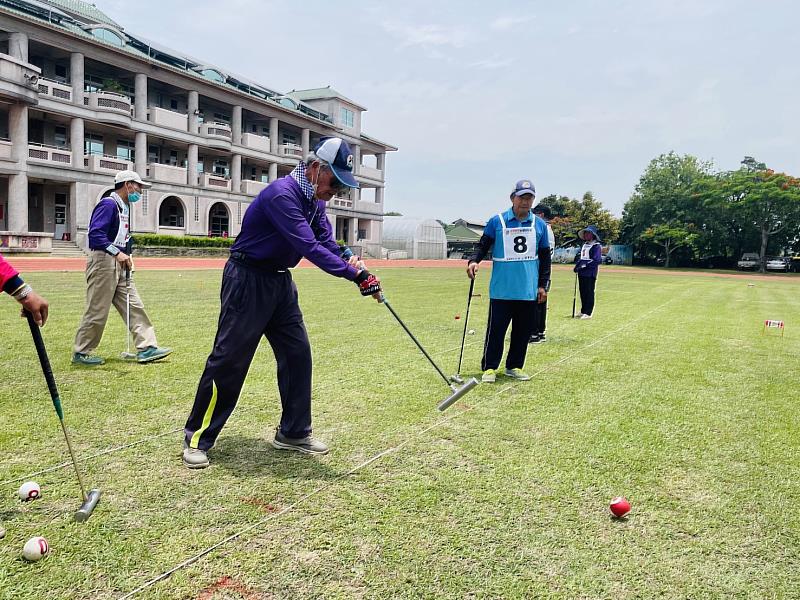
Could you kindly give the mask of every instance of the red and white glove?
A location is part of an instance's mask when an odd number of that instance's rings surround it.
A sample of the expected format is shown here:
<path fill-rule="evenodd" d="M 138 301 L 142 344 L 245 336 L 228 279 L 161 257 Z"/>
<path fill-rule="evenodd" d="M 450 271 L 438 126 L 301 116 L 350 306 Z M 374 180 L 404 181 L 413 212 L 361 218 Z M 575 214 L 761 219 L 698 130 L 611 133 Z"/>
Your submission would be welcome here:
<path fill-rule="evenodd" d="M 358 286 L 362 296 L 371 296 L 377 293 L 381 292 L 380 282 L 378 278 L 364 269 L 359 272 L 354 280 L 354 281 Z"/>

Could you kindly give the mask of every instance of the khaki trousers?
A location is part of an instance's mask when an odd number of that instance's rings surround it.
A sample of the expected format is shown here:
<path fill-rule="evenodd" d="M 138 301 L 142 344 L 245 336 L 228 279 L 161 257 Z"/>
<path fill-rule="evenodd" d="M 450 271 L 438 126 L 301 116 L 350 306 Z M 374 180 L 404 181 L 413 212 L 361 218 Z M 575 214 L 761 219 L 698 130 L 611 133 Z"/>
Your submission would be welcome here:
<path fill-rule="evenodd" d="M 114 257 L 103 251 L 92 250 L 87 260 L 86 275 L 87 286 L 86 307 L 75 339 L 74 353 L 90 354 L 99 346 L 112 303 L 125 322 L 126 316 L 126 295 L 130 293 L 130 330 L 134 337 L 134 342 L 137 350 L 143 350 L 150 346 L 157 346 L 154 328 L 146 313 L 133 281 L 126 285 L 125 271 L 119 264 Z"/>

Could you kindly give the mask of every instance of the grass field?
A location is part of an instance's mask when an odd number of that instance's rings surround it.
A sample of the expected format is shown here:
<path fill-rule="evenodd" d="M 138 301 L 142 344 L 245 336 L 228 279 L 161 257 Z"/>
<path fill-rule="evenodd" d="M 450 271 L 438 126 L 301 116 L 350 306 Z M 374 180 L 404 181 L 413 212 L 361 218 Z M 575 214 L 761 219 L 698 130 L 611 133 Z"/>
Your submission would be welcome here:
<path fill-rule="evenodd" d="M 295 273 L 315 357 L 314 433 L 332 445 L 332 453 L 320 459 L 277 452 L 268 444 L 279 414 L 273 359 L 267 343 L 259 349 L 237 409 L 212 452 L 210 469 L 192 473 L 180 462 L 181 431 L 216 328 L 220 272 L 139 272 L 136 279 L 162 344 L 177 350 L 168 360 L 145 366 L 117 360 L 125 345 L 124 324 L 113 314 L 98 352 L 110 360 L 104 367 L 86 371 L 69 365 L 70 348 L 83 306 L 82 273 L 30 273 L 26 278 L 51 301 L 51 320 L 43 331 L 85 477 L 104 492 L 89 522 L 74 524 L 72 514 L 79 504 L 75 475 L 66 467 L 30 476 L 67 460 L 66 450 L 26 325 L 8 298 L 0 298 L 0 484 L 0 518 L 8 533 L 0 543 L 0 598 L 119 598 L 237 533 L 196 562 L 136 594 L 137 598 L 222 600 L 276 598 L 797 598 L 800 587 L 800 416 L 800 277 L 749 279 L 609 270 L 601 274 L 594 320 L 571 320 L 572 272 L 556 268 L 546 344 L 531 346 L 526 367 L 535 380 L 481 385 L 443 415 L 434 409 L 449 391 L 385 308 L 359 297 L 354 287 L 309 268 Z M 461 269 L 385 269 L 380 274 L 392 305 L 447 373 L 455 371 L 468 285 Z M 488 272 L 482 270 L 473 303 L 464 372 L 477 375 L 488 302 Z M 50 557 L 32 565 L 21 560 L 21 545 L 32 535 L 45 535 L 53 548 Z M 19 484 L 30 477 L 42 484 L 43 498 L 23 505 L 15 498 Z M 615 495 L 627 495 L 634 509 L 626 520 L 611 520 L 607 504 Z M 785 319 L 786 336 L 761 335 L 763 319 Z"/>

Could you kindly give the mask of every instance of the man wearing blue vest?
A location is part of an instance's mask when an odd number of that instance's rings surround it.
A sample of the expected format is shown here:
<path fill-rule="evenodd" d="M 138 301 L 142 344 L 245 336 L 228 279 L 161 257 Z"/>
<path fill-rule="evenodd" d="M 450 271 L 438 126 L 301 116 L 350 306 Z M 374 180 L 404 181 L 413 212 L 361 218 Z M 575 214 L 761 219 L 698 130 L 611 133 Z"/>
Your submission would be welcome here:
<path fill-rule="evenodd" d="M 510 196 L 512 208 L 494 216 L 487 222 L 476 253 L 468 262 L 467 273 L 470 279 L 474 279 L 480 263 L 491 250 L 493 265 L 489 291 L 490 307 L 481 367 L 483 371 L 482 382 L 494 384 L 502 356 L 505 336 L 508 326 L 513 325 L 504 374 L 520 381 L 530 380 L 530 376 L 523 372 L 528 343 L 537 319 L 536 304 L 546 302 L 551 270 L 551 253 L 546 224 L 531 212 L 535 197 L 535 188 L 530 180 L 524 179 L 517 182 Z"/>

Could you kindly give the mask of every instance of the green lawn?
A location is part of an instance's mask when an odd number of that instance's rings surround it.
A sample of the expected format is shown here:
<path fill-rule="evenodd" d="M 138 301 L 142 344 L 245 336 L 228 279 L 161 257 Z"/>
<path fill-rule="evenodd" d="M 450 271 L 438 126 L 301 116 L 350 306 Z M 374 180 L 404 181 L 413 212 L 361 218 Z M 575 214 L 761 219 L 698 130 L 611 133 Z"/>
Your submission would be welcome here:
<path fill-rule="evenodd" d="M 572 272 L 556 267 L 546 344 L 531 347 L 526 367 L 535 380 L 481 385 L 443 414 L 434 409 L 449 391 L 385 308 L 359 296 L 354 286 L 309 269 L 295 272 L 315 356 L 314 432 L 333 447 L 321 460 L 274 451 L 268 443 L 280 412 L 270 346 L 259 348 L 237 409 L 211 455 L 212 467 L 192 473 L 180 464 L 180 433 L 215 332 L 220 272 L 140 272 L 135 276 L 161 342 L 177 350 L 167 361 L 144 366 L 117 360 L 126 343 L 123 322 L 113 314 L 98 352 L 111 360 L 103 367 L 88 371 L 69 365 L 70 348 L 84 304 L 81 273 L 30 273 L 26 278 L 52 302 L 51 320 L 43 331 L 85 478 L 103 490 L 103 498 L 88 523 L 74 524 L 72 514 L 79 504 L 75 475 L 66 467 L 36 475 L 44 497 L 27 505 L 15 499 L 20 479 L 63 462 L 68 456 L 27 328 L 10 299 L 0 297 L 0 417 L 0 518 L 8 532 L 0 544 L 0 598 L 118 598 L 232 535 L 241 534 L 135 597 L 167 599 L 346 598 L 536 598 L 794 598 L 800 588 L 800 416 L 800 278 L 746 279 L 609 270 L 601 274 L 594 320 L 571 320 Z M 468 285 L 462 269 L 385 269 L 379 272 L 392 305 L 447 373 L 455 371 Z M 479 275 L 463 372 L 478 375 L 488 300 L 488 271 Z M 47 559 L 31 565 L 21 559 L 21 545 L 34 534 L 47 536 L 53 550 Z M 616 495 L 626 495 L 634 508 L 626 521 L 611 520 L 607 504 Z M 761 324 L 765 318 L 786 320 L 786 336 L 762 335 Z"/>

